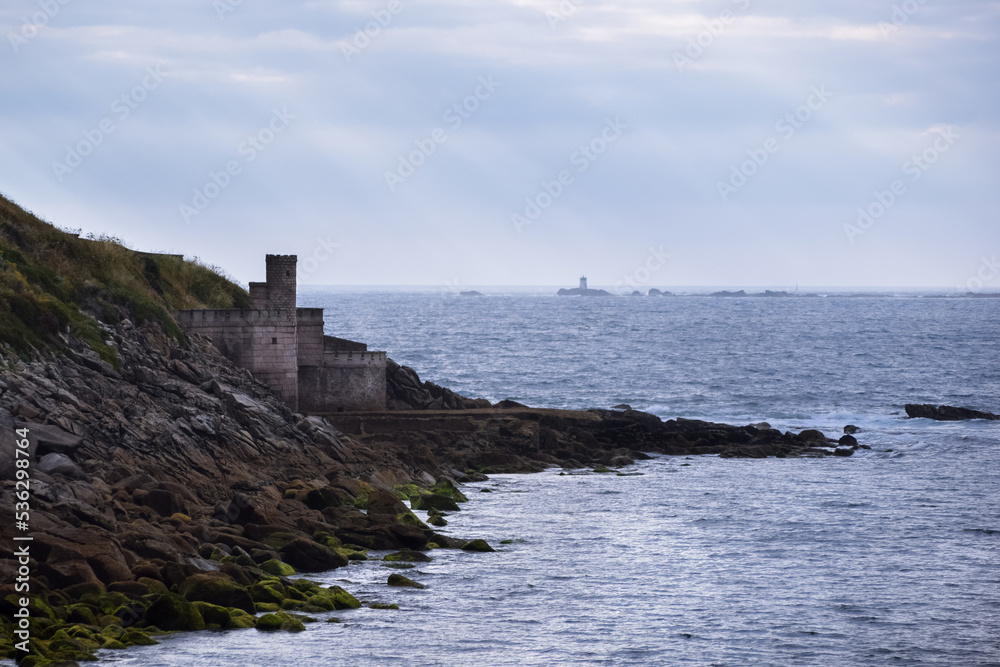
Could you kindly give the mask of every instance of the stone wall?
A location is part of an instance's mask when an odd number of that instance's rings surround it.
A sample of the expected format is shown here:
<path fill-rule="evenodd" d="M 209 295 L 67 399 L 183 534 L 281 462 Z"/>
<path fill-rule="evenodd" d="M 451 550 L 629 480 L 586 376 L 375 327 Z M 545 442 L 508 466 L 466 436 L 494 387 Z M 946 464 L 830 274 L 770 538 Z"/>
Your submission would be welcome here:
<path fill-rule="evenodd" d="M 217 349 L 236 364 L 253 372 L 258 379 L 269 386 L 293 409 L 297 409 L 298 382 L 297 331 L 294 310 L 282 309 L 225 309 L 221 310 L 189 310 L 179 311 L 174 315 L 178 323 L 188 333 L 198 333 L 209 337 Z"/>
<path fill-rule="evenodd" d="M 349 411 L 380 411 L 385 409 L 386 393 L 386 352 L 337 351 L 324 353 L 323 366 L 299 367 L 299 404 L 302 411 L 316 413 L 327 413 Z"/>
<path fill-rule="evenodd" d="M 321 366 L 323 359 L 323 330 L 324 326 L 323 309 L 311 308 L 298 308 L 296 317 L 298 332 L 298 366 Z"/>

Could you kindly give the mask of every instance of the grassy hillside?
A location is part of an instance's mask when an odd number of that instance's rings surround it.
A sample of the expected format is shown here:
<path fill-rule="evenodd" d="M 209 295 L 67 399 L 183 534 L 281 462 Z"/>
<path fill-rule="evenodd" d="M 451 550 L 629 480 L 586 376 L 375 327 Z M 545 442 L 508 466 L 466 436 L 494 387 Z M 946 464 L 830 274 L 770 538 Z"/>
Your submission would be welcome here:
<path fill-rule="evenodd" d="M 184 336 L 169 313 L 175 309 L 248 307 L 250 298 L 245 290 L 208 267 L 173 256 L 142 253 L 127 248 L 120 240 L 106 237 L 85 239 L 58 229 L 0 195 L 0 343 L 9 346 L 23 358 L 42 348 L 62 348 L 67 333 L 85 341 L 108 361 L 118 363 L 114 351 L 104 344 L 105 337 L 97 320 L 113 326 L 125 317 L 135 322 L 158 321 L 169 335 L 183 340 Z"/>

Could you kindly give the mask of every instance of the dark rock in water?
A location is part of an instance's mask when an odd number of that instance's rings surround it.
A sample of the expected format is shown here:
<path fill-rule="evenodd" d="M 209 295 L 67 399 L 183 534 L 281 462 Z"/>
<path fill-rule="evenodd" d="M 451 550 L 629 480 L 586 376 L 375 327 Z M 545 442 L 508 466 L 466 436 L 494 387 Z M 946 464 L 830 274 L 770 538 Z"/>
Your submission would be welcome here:
<path fill-rule="evenodd" d="M 851 435 L 845 434 L 839 439 L 838 444 L 840 447 L 857 448 L 859 445 L 857 439 Z"/>
<path fill-rule="evenodd" d="M 475 539 L 466 543 L 461 549 L 465 551 L 482 552 L 492 552 L 496 551 L 483 539 Z"/>
<path fill-rule="evenodd" d="M 993 420 L 1000 420 L 1000 416 L 992 413 L 965 408 L 941 405 L 937 406 L 929 404 L 905 404 L 905 410 L 909 418 L 924 418 L 941 421 L 954 421 L 978 419 Z"/>
<path fill-rule="evenodd" d="M 411 503 L 412 509 L 417 509 L 426 510 L 435 509 L 443 511 L 459 511 L 460 509 L 456 502 L 452 497 L 441 494 L 422 494 L 411 497 Z"/>
<path fill-rule="evenodd" d="M 848 425 L 844 427 L 843 432 L 846 434 L 854 434 L 861 431 L 861 429 L 854 425 Z"/>
<path fill-rule="evenodd" d="M 424 589 L 426 586 L 397 573 L 393 573 L 388 577 L 387 582 L 388 586 L 401 587 L 407 587 L 419 589 Z"/>
<path fill-rule="evenodd" d="M 853 455 L 853 449 L 847 448 L 838 448 L 834 450 L 833 455 L 838 456 L 845 457 L 849 457 Z"/>
<path fill-rule="evenodd" d="M 628 456 L 621 455 L 610 458 L 609 465 L 613 467 L 623 467 L 628 466 L 634 464 L 634 460 Z"/>
<path fill-rule="evenodd" d="M 710 296 L 717 297 L 743 297 L 748 296 L 744 290 L 740 290 L 736 292 L 726 291 L 722 291 L 711 293 Z"/>
<path fill-rule="evenodd" d="M 618 410 L 622 410 L 631 411 L 633 408 L 628 404 L 623 403 L 613 406 L 612 405 L 612 409 Z"/>
<path fill-rule="evenodd" d="M 448 522 L 440 515 L 433 515 L 428 518 L 427 523 L 433 526 L 438 527 L 442 527 L 448 525 Z"/>
<path fill-rule="evenodd" d="M 460 292 L 460 296 L 470 297 L 474 297 L 483 296 L 483 294 L 478 291 L 474 290 L 470 290 L 468 291 L 464 291 Z"/>
<path fill-rule="evenodd" d="M 650 288 L 647 293 L 648 296 L 660 296 L 664 293 L 662 291 L 656 288 Z"/>
<path fill-rule="evenodd" d="M 433 559 L 429 556 L 419 551 L 407 550 L 403 550 L 398 552 L 386 555 L 382 560 L 389 562 L 431 562 Z"/>
<path fill-rule="evenodd" d="M 808 429 L 798 433 L 798 438 L 803 441 L 826 441 L 826 436 L 821 431 L 813 429 Z"/>
<path fill-rule="evenodd" d="M 643 296 L 641 292 L 636 290 L 634 290 L 631 294 L 630 296 Z"/>

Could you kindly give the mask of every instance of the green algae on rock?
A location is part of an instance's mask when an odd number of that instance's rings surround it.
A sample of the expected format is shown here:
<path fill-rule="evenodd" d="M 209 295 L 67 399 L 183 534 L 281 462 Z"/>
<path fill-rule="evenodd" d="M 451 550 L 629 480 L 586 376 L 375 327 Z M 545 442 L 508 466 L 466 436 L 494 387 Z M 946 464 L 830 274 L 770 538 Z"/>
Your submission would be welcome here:
<path fill-rule="evenodd" d="M 465 551 L 480 552 L 492 552 L 496 551 L 483 539 L 475 539 L 466 543 L 461 549 Z"/>
<path fill-rule="evenodd" d="M 386 583 L 390 586 L 399 587 L 408 587 L 418 589 L 424 589 L 426 586 L 397 573 L 394 573 L 389 576 Z"/>

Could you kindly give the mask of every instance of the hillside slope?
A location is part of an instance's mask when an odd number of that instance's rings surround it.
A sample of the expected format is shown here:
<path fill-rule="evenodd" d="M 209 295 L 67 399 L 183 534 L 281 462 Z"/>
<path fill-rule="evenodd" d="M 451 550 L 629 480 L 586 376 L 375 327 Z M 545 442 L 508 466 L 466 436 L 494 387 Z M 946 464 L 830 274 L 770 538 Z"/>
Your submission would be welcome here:
<path fill-rule="evenodd" d="M 23 358 L 38 350 L 49 348 L 65 349 L 67 333 L 83 340 L 106 361 L 117 364 L 116 353 L 105 344 L 106 334 L 100 323 L 111 327 L 126 318 L 139 325 L 147 321 L 157 322 L 168 335 L 180 339 L 185 338 L 169 313 L 175 309 L 246 307 L 249 303 L 248 292 L 211 269 L 178 256 L 137 252 L 126 247 L 120 240 L 106 237 L 84 238 L 54 227 L 0 194 L 0 343 L 8 345 Z"/>

